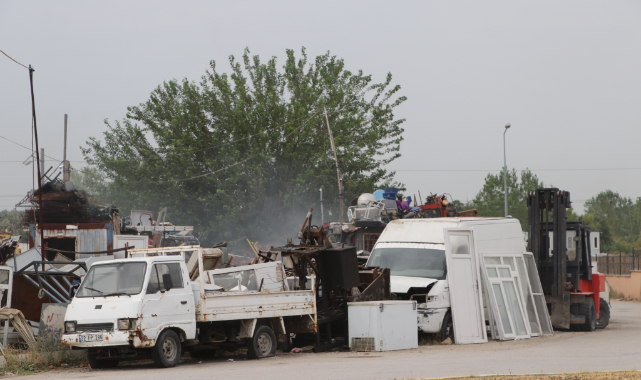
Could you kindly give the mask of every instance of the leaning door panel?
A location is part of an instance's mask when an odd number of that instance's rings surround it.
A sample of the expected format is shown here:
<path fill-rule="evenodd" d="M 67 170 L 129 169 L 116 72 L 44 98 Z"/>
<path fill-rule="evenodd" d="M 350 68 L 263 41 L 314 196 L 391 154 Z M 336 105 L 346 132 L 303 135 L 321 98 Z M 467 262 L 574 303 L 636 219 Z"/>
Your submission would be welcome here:
<path fill-rule="evenodd" d="M 483 306 L 479 281 L 479 265 L 477 261 L 473 229 L 445 229 L 445 247 L 452 318 L 454 327 L 455 340 L 457 344 L 480 343 L 487 342 L 483 312 Z"/>

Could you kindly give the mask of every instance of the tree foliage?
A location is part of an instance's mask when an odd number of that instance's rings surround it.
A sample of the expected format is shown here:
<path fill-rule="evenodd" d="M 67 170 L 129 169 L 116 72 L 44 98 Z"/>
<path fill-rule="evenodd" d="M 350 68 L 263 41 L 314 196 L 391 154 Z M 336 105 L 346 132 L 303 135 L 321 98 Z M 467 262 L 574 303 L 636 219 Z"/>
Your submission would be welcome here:
<path fill-rule="evenodd" d="M 579 215 L 572 209 L 567 210 L 566 218 L 570 221 L 577 221 L 589 225 L 592 231 L 601 231 L 601 251 L 613 253 L 618 252 L 631 253 L 633 247 L 641 248 L 641 197 L 634 201 L 630 198 L 626 198 L 611 190 L 605 190 L 586 201 L 584 214 Z M 504 217 L 504 195 L 503 172 L 497 175 L 488 174 L 483 187 L 471 202 L 465 203 L 454 201 L 458 209 L 477 208 L 479 216 L 494 217 Z M 519 220 L 523 229 L 527 228 L 528 221 L 527 198 L 528 191 L 545 186 L 530 170 L 522 171 L 520 181 L 514 168 L 507 176 L 508 194 L 508 206 L 509 214 Z"/>
<path fill-rule="evenodd" d="M 601 192 L 585 202 L 585 213 L 579 217 L 580 221 L 589 225 L 593 231 L 601 231 L 601 248 L 602 252 L 620 252 L 631 253 L 633 246 L 640 247 L 641 243 L 640 233 L 641 227 L 641 199 L 637 198 L 636 202 L 633 202 L 631 198 L 621 196 L 616 192 L 609 190 Z"/>
<path fill-rule="evenodd" d="M 304 48 L 297 59 L 293 50 L 287 50 L 284 66 L 279 70 L 276 56 L 263 63 L 246 49 L 240 62 L 230 55 L 230 73 L 220 73 L 215 61 L 198 84 L 188 80 L 171 80 L 156 88 L 145 103 L 129 108 L 124 120 L 108 124 L 102 140 L 91 138 L 84 149 L 85 158 L 96 167 L 93 174 L 88 168 L 81 174 L 94 178 L 93 182 L 84 181 L 90 192 L 103 202 L 117 205 L 125 212 L 131 209 L 157 210 L 165 206 L 169 208 L 168 219 L 175 224 L 195 225 L 207 242 L 245 238 L 282 240 L 283 233 L 293 236 L 304 219 L 305 211 L 318 203 L 318 189 L 324 188 L 325 210 L 338 219 L 337 175 L 324 115 L 326 108 L 335 141 L 348 199 L 363 192 L 370 192 L 379 184 L 392 181 L 394 174 L 382 167 L 398 157 L 404 119 L 396 119 L 393 110 L 407 98 L 398 95 L 401 86 L 392 84 L 392 75 L 388 74 L 383 83 L 373 83 L 372 76 L 347 70 L 344 61 L 327 53 L 309 62 Z M 314 222 L 319 222 L 321 217 L 315 212 Z"/>
<path fill-rule="evenodd" d="M 528 192 L 538 188 L 544 187 L 543 182 L 539 181 L 537 176 L 527 169 L 521 172 L 520 180 L 515 169 L 507 172 L 508 204 L 508 214 L 519 220 L 523 229 L 526 229 L 528 222 L 527 200 Z M 473 200 L 469 204 L 460 206 L 460 208 L 476 208 L 478 211 L 478 216 L 493 217 L 503 217 L 505 213 L 504 180 L 505 176 L 503 170 L 499 174 L 495 175 L 490 173 L 486 176 L 484 185 Z"/>
<path fill-rule="evenodd" d="M 8 231 L 11 235 L 15 236 L 20 235 L 21 237 L 20 242 L 26 243 L 28 239 L 28 233 L 23 230 L 22 222 L 24 213 L 23 211 L 19 211 L 15 210 L 4 210 L 0 211 L 0 230 L 4 230 Z"/>

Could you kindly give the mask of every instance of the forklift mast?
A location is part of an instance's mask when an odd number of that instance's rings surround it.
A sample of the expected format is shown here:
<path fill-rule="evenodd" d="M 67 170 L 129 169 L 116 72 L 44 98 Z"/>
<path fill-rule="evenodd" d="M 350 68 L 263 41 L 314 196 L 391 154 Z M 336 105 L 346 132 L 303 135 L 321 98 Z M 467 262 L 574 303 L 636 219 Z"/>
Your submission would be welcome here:
<path fill-rule="evenodd" d="M 566 209 L 571 207 L 570 193 L 556 188 L 541 188 L 528 193 L 528 249 L 534 256 L 552 322 L 555 327 L 569 329 L 571 324 L 582 325 L 588 330 L 593 329 L 589 327 L 592 316 L 589 311 L 592 307 L 586 298 L 592 298 L 596 309 L 596 317 L 599 317 L 599 292 L 602 280 L 598 274 L 592 275 L 590 241 L 590 227 L 576 222 L 566 222 Z"/>

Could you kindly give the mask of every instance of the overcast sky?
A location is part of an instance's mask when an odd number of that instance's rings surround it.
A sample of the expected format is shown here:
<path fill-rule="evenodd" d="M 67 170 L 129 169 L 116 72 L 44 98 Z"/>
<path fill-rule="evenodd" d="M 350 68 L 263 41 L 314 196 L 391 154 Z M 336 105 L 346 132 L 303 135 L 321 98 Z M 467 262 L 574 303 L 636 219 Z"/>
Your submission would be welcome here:
<path fill-rule="evenodd" d="M 408 99 L 395 113 L 406 120 L 402 156 L 388 167 L 399 171 L 396 179 L 408 185 L 408 193 L 446 192 L 460 200 L 472 199 L 479 190 L 489 169 L 498 172 L 503 167 L 503 126 L 509 122 L 513 126 L 507 133 L 507 167 L 533 170 L 542 181 L 571 192 L 575 207 L 581 211 L 583 201 L 608 188 L 633 199 L 641 195 L 641 146 L 641 1 L 384 1 L 290 1 L 152 1 L 0 1 L 0 49 L 20 62 L 35 67 L 35 94 L 40 143 L 48 157 L 62 160 L 63 114 L 69 114 L 68 158 L 74 167 L 83 166 L 80 148 L 90 136 L 100 137 L 105 129 L 103 120 L 123 119 L 127 107 L 144 102 L 155 87 L 171 78 L 199 80 L 214 59 L 221 71 L 228 71 L 228 55 L 241 56 L 245 46 L 265 60 L 274 55 L 284 64 L 285 49 L 306 47 L 311 57 L 328 51 L 344 59 L 348 70 L 363 70 L 380 83 L 389 71 Z M 31 167 L 21 163 L 31 152 L 2 138 L 31 147 L 31 111 L 28 71 L 0 54 L 0 162 L 1 171 L 0 210 L 13 207 L 32 186 Z"/>

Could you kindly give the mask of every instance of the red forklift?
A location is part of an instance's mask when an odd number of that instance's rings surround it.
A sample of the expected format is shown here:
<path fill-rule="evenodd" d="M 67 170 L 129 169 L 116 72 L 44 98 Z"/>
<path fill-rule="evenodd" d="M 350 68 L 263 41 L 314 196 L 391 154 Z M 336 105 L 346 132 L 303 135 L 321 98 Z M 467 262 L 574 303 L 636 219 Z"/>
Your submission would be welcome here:
<path fill-rule="evenodd" d="M 542 188 L 528 193 L 528 239 L 527 248 L 534 256 L 541 282 L 552 324 L 555 328 L 585 331 L 592 331 L 598 328 L 605 328 L 609 322 L 610 315 L 609 306 L 605 300 L 600 297 L 600 292 L 605 291 L 605 275 L 597 273 L 592 273 L 590 241 L 590 227 L 583 224 L 566 220 L 566 209 L 571 207 L 570 193 L 556 188 Z"/>

